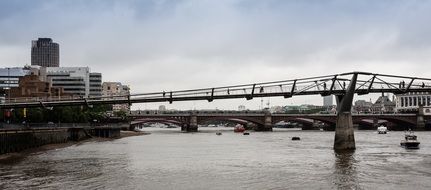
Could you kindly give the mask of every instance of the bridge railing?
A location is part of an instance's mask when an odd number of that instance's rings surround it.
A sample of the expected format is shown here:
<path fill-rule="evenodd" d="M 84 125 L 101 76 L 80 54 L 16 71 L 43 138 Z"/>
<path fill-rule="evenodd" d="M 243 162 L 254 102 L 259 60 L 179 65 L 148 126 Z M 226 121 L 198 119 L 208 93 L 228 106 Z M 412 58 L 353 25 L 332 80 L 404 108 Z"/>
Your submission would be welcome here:
<path fill-rule="evenodd" d="M 38 106 L 37 102 L 46 103 L 52 102 L 52 105 L 65 105 L 74 103 L 79 104 L 112 104 L 156 102 L 166 102 L 194 100 L 206 100 L 211 101 L 219 99 L 244 98 L 248 100 L 258 97 L 283 96 L 287 98 L 294 96 L 319 94 L 323 96 L 334 94 L 344 94 L 346 88 L 349 84 L 353 75 L 358 75 L 355 93 L 359 94 L 378 93 L 386 92 L 399 94 L 411 92 L 427 93 L 431 93 L 431 79 L 425 78 L 401 76 L 390 75 L 360 72 L 352 72 L 338 74 L 278 81 L 249 84 L 227 86 L 208 88 L 186 90 L 172 91 L 167 90 L 153 93 L 147 93 L 129 94 L 113 96 L 83 97 L 76 96 L 68 97 L 29 98 L 17 98 L 8 100 L 0 106 L 4 107 L 23 106 L 26 104 Z M 54 104 L 54 102 L 66 102 L 61 104 Z"/>

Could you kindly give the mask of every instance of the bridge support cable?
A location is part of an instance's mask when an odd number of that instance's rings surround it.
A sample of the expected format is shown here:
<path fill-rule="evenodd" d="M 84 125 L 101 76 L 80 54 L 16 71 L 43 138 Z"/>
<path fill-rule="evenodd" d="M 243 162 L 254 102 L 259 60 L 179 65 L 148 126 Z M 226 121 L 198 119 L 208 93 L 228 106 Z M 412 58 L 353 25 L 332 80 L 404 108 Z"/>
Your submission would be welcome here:
<path fill-rule="evenodd" d="M 355 150 L 355 143 L 353 127 L 352 113 L 351 112 L 352 104 L 355 91 L 358 74 L 354 73 L 344 96 L 339 100 L 339 104 L 337 107 L 337 116 L 335 133 L 334 146 L 334 150 Z"/>

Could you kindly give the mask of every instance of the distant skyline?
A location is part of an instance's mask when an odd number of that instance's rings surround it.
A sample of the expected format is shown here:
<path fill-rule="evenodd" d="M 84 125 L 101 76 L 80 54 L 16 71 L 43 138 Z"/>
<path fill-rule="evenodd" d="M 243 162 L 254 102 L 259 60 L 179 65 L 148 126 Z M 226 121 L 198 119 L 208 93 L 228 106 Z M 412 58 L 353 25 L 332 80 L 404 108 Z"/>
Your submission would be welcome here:
<path fill-rule="evenodd" d="M 82 0 L 69 1 L 52 0 L 27 1 L 23 0 L 1 0 L 0 5 L 0 67 L 10 67 L 30 65 L 31 53 L 31 41 L 40 38 L 47 37 L 60 44 L 60 65 L 65 67 L 88 66 L 92 71 L 103 73 L 103 81 L 117 81 L 130 85 L 132 93 L 176 90 L 281 80 L 354 71 L 361 71 L 425 77 L 431 77 L 431 25 L 428 24 L 431 17 L 431 1 L 395 1 L 349 1 L 335 0 L 331 1 L 245 0 L 180 0 L 176 1 L 162 0 L 141 1 L 131 0 L 114 1 Z M 219 108 L 228 109 L 237 109 L 239 105 L 244 105 L 248 108 L 255 109 L 261 106 L 261 98 L 252 101 L 238 100 L 217 100 L 211 103 L 203 102 L 175 102 L 171 104 L 165 104 L 167 109 Z M 322 96 L 306 96 L 289 99 L 277 98 L 263 98 L 264 106 L 269 101 L 271 105 L 314 104 L 323 104 Z M 134 105 L 133 108 L 146 108 L 157 109 L 160 103 Z M 376 100 L 376 96 L 362 96 L 358 99 L 370 99 Z"/>

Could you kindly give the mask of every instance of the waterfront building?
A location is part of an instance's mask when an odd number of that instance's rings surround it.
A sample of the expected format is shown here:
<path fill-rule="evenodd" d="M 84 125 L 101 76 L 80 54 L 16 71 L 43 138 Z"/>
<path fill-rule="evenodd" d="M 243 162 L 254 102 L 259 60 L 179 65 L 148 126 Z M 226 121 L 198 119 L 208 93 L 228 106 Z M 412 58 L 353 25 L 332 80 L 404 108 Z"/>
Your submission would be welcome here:
<path fill-rule="evenodd" d="M 92 97 L 98 97 L 102 96 L 102 74 L 100 73 L 90 73 L 89 78 L 89 96 Z"/>
<path fill-rule="evenodd" d="M 425 114 L 431 114 L 431 95 L 430 93 L 422 92 L 417 93 L 409 92 L 411 93 L 400 94 L 396 95 L 395 101 L 396 105 L 396 112 L 400 112 L 408 113 L 413 112 L 417 113 L 419 108 L 421 105 Z"/>
<path fill-rule="evenodd" d="M 124 85 L 119 82 L 103 82 L 102 87 L 102 96 L 105 97 L 107 98 L 105 99 L 110 99 L 115 98 L 122 99 L 126 98 L 123 96 L 127 96 L 130 95 L 130 88 L 126 85 Z M 130 106 L 127 104 L 114 104 L 113 106 L 112 104 L 112 109 L 114 112 L 119 111 L 130 111 Z"/>
<path fill-rule="evenodd" d="M 54 43 L 51 38 L 38 38 L 38 40 L 34 40 L 32 41 L 31 52 L 31 65 L 36 65 L 46 67 L 59 67 L 59 45 L 58 43 Z"/>
<path fill-rule="evenodd" d="M 360 100 L 355 101 L 353 108 L 354 112 L 361 113 L 370 113 L 372 112 L 372 108 L 373 104 L 370 98 L 370 101 Z"/>
<path fill-rule="evenodd" d="M 395 106 L 396 106 L 395 102 L 390 100 L 389 96 L 380 96 L 372 106 L 372 108 L 371 108 L 373 113 L 394 113 L 395 111 Z"/>

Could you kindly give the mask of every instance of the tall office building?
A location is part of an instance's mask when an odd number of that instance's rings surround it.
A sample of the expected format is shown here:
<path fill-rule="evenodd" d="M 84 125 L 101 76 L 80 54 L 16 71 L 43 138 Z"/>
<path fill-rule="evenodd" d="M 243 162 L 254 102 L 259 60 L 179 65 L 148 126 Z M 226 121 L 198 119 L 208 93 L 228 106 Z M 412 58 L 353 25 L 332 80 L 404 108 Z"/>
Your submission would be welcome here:
<path fill-rule="evenodd" d="M 333 100 L 334 96 L 332 95 L 327 95 L 329 96 L 324 96 L 323 99 L 323 106 L 326 107 L 331 107 L 335 104 L 333 104 Z"/>
<path fill-rule="evenodd" d="M 102 74 L 100 73 L 90 73 L 89 78 L 89 85 L 90 90 L 89 95 L 91 97 L 98 97 L 102 96 Z"/>
<path fill-rule="evenodd" d="M 58 43 L 54 43 L 51 38 L 38 38 L 38 40 L 33 40 L 32 42 L 31 59 L 31 65 L 37 65 L 45 67 L 59 67 L 59 45 Z"/>

